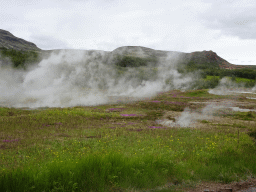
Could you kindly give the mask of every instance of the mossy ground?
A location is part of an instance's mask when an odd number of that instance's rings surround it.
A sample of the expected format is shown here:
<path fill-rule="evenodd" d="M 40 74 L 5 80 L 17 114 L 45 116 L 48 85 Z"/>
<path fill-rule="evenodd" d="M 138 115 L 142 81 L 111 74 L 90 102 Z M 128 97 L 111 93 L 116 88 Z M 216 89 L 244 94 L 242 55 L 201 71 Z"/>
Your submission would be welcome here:
<path fill-rule="evenodd" d="M 10 108 L 0 108 L 0 191 L 148 191 L 153 188 L 157 191 L 172 191 L 184 187 L 192 187 L 200 181 L 213 181 L 227 183 L 246 179 L 256 175 L 255 133 L 256 114 L 252 112 L 243 112 L 226 114 L 220 113 L 210 120 L 198 120 L 198 127 L 193 128 L 167 127 L 157 124 L 154 120 L 161 119 L 167 112 L 174 112 L 179 114 L 187 107 L 196 110 L 200 110 L 209 102 L 213 100 L 223 101 L 231 99 L 235 102 L 239 102 L 252 107 L 254 101 L 244 98 L 239 100 L 240 96 L 218 96 L 208 94 L 207 90 L 200 90 L 183 92 L 175 90 L 159 94 L 154 98 L 142 101 L 88 107 L 80 106 L 69 108 L 50 108 L 42 110 L 26 110 Z"/>

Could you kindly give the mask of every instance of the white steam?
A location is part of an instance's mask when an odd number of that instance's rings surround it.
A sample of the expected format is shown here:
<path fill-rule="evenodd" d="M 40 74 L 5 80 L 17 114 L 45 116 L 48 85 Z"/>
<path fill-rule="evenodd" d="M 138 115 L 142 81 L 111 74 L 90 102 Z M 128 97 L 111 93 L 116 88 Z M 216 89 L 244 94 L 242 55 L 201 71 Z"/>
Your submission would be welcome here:
<path fill-rule="evenodd" d="M 195 111 L 192 111 L 189 107 L 185 108 L 181 115 L 174 118 L 176 120 L 170 120 L 166 118 L 160 120 L 156 120 L 156 123 L 169 127 L 185 127 L 196 128 L 197 126 L 197 121 L 200 120 L 208 120 L 213 119 L 215 115 L 217 115 L 218 111 L 224 109 L 231 111 L 232 111 L 232 103 L 229 102 L 215 103 L 214 102 L 209 104 L 200 111 L 199 112 Z"/>
<path fill-rule="evenodd" d="M 234 82 L 230 79 L 227 77 L 225 77 L 221 79 L 218 86 L 213 89 L 211 89 L 208 91 L 210 94 L 221 95 L 231 95 L 235 93 L 253 93 L 256 89 L 256 87 L 252 88 L 253 89 L 247 88 L 245 88 L 244 83 L 239 83 L 239 84 Z"/>
<path fill-rule="evenodd" d="M 115 68 L 112 63 L 107 64 L 106 60 L 110 57 L 103 51 L 63 50 L 58 53 L 52 53 L 49 58 L 44 59 L 37 65 L 27 71 L 18 70 L 4 65 L 0 65 L 0 106 L 15 107 L 27 107 L 31 108 L 46 107 L 57 107 L 88 106 L 110 103 L 110 97 L 116 96 L 131 97 L 138 99 L 155 96 L 159 92 L 174 89 L 187 89 L 193 80 L 190 76 L 183 76 L 176 71 L 174 63 L 169 59 L 163 59 L 158 65 L 158 72 L 155 78 L 150 76 L 146 79 L 140 79 L 141 70 L 137 68 L 128 68 L 127 71 L 120 74 Z"/>

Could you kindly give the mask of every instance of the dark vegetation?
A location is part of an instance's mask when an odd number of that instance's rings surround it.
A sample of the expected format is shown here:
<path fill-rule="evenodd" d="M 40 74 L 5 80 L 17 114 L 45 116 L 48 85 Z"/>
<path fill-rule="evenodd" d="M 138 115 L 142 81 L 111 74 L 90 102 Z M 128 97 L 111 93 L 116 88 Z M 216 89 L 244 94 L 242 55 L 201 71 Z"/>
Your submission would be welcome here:
<path fill-rule="evenodd" d="M 254 69 L 247 68 L 239 69 L 235 69 L 229 70 L 231 69 L 226 69 L 220 68 L 217 62 L 213 62 L 209 63 L 205 62 L 206 63 L 197 63 L 193 61 L 191 61 L 186 64 L 181 64 L 178 70 L 182 73 L 193 72 L 197 70 L 201 70 L 201 73 L 203 77 L 210 76 L 218 76 L 221 78 L 226 76 L 231 77 L 236 77 L 245 78 L 249 79 L 254 80 L 256 79 L 256 70 Z"/>
<path fill-rule="evenodd" d="M 126 56 L 128 55 L 123 56 L 119 55 L 116 58 L 116 60 L 115 65 L 119 67 L 139 67 L 151 65 L 152 67 L 156 66 L 157 62 L 157 58 L 155 57 L 144 58 L 132 56 Z"/>
<path fill-rule="evenodd" d="M 237 77 L 250 79 L 255 80 L 256 76 L 256 70 L 252 69 L 248 69 L 244 68 L 246 69 L 234 69 L 230 70 L 226 69 L 208 69 L 204 71 L 204 74 L 207 75 L 218 76 L 223 77 L 227 76 L 232 77 Z"/>
<path fill-rule="evenodd" d="M 21 51 L 12 49 L 8 49 L 3 47 L 1 48 L 0 49 L 0 53 L 3 58 L 7 57 L 11 59 L 12 63 L 14 68 L 21 68 L 26 69 L 26 67 L 27 65 L 35 63 L 39 61 L 39 57 L 37 52 L 33 51 Z"/>
<path fill-rule="evenodd" d="M 178 72 L 184 73 L 189 72 L 193 72 L 197 70 L 218 70 L 219 68 L 219 66 L 217 62 L 213 62 L 209 63 L 205 62 L 206 63 L 202 62 L 198 62 L 200 63 L 194 61 L 190 61 L 187 63 L 183 63 L 179 64 L 178 70 L 180 71 Z"/>
<path fill-rule="evenodd" d="M 227 69 L 221 68 L 217 62 L 200 62 L 190 61 L 186 63 L 180 63 L 178 66 L 178 71 L 183 74 L 192 73 L 198 71 L 202 79 L 198 79 L 195 83 L 195 84 L 194 88 L 201 89 L 209 88 L 213 88 L 217 86 L 218 85 L 220 80 L 224 77 L 230 77 L 232 81 L 237 83 L 242 82 L 238 79 L 244 78 L 242 86 L 247 87 L 251 87 L 255 86 L 256 74 L 256 70 L 252 68 L 232 69 Z"/>

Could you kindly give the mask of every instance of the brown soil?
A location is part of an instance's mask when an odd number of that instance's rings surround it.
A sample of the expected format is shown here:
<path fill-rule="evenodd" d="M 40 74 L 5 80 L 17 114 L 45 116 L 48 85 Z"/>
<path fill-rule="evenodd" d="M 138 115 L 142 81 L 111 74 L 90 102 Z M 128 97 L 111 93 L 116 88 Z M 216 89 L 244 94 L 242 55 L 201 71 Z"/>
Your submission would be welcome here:
<path fill-rule="evenodd" d="M 187 192 L 211 192 L 209 191 L 216 192 L 248 192 L 250 191 L 255 192 L 256 190 L 256 180 L 255 178 L 251 178 L 251 179 L 246 180 L 248 181 L 234 182 L 229 184 L 225 184 L 212 182 L 202 182 L 192 189 L 186 188 L 182 189 L 182 191 Z"/>
<path fill-rule="evenodd" d="M 181 184 L 177 185 L 173 183 L 169 183 L 164 186 L 155 188 L 156 189 L 142 190 L 131 190 L 128 192 L 162 192 L 160 191 L 166 192 L 170 191 L 171 192 L 177 191 L 178 192 L 256 192 L 256 178 L 251 178 L 245 181 L 235 182 L 233 182 L 228 184 L 213 182 L 205 182 L 203 181 L 191 187 L 191 184 L 188 188 Z"/>

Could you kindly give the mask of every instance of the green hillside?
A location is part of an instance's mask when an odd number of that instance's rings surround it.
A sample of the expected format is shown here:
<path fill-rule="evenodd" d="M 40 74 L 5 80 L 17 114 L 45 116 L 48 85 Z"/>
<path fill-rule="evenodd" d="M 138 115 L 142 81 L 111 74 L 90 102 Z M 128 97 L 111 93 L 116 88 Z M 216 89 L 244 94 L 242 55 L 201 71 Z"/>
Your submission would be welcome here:
<path fill-rule="evenodd" d="M 11 61 L 14 68 L 21 68 L 25 69 L 27 65 L 35 63 L 39 61 L 39 56 L 38 52 L 34 51 L 18 51 L 20 50 L 8 49 L 3 47 L 1 48 L 0 49 L 0 53 L 2 58 L 10 58 Z"/>

